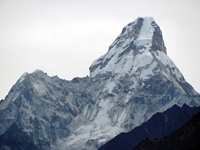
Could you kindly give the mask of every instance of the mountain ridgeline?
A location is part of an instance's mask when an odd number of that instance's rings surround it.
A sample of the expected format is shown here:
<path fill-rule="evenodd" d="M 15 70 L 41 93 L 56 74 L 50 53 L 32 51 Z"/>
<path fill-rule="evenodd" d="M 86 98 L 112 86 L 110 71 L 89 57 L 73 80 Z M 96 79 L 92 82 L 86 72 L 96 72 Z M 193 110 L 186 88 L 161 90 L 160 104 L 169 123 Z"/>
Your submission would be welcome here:
<path fill-rule="evenodd" d="M 27 149 L 42 150 L 50 149 L 55 150 L 75 150 L 79 149 L 92 150 L 96 150 L 122 132 L 128 132 L 139 126 L 150 119 L 153 115 L 159 112 L 163 112 L 176 105 L 181 108 L 184 104 L 190 107 L 195 107 L 200 105 L 200 98 L 198 93 L 193 88 L 184 78 L 182 74 L 173 62 L 167 55 L 167 51 L 163 39 L 161 30 L 152 17 L 145 17 L 143 18 L 138 18 L 124 27 L 119 35 L 116 39 L 110 46 L 108 52 L 93 62 L 89 69 L 91 75 L 81 78 L 76 77 L 70 81 L 61 79 L 56 76 L 50 77 L 41 70 L 37 70 L 32 73 L 24 73 L 12 88 L 4 100 L 0 102 L 0 144 L 3 149 L 10 149 L 15 150 L 19 149 L 23 150 Z"/>

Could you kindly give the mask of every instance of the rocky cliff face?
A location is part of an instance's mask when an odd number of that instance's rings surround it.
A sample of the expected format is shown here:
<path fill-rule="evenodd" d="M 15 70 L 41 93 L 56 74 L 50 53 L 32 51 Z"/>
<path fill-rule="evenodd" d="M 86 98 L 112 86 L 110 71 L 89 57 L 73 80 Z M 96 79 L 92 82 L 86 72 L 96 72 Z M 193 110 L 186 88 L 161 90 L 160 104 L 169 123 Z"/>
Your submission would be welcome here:
<path fill-rule="evenodd" d="M 3 140 L 10 142 L 12 147 L 12 143 L 20 143 L 17 145 L 22 146 L 26 145 L 23 143 L 28 143 L 27 145 L 35 145 L 36 148 L 40 149 L 41 145 L 43 147 L 50 146 L 55 143 L 60 139 L 69 136 L 72 130 L 70 126 L 74 118 L 82 112 L 83 107 L 91 103 L 90 98 L 89 79 L 88 77 L 82 78 L 74 78 L 71 82 L 62 80 L 57 77 L 50 77 L 42 71 L 38 70 L 30 74 L 26 73 L 22 76 L 12 88 L 9 93 L 5 100 L 1 102 L 0 108 L 0 121 L 1 119 L 0 128 L 1 134 L 11 134 L 8 136 L 3 136 L 5 139 Z M 2 141 L 2 135 L 0 138 Z M 40 144 L 42 143 L 48 143 L 46 144 Z"/>
<path fill-rule="evenodd" d="M 71 150 L 80 149 L 96 149 L 119 133 L 131 130 L 145 122 L 154 114 L 158 112 L 162 112 L 171 107 L 175 104 L 181 106 L 185 103 L 190 106 L 199 106 L 199 95 L 185 79 L 179 70 L 167 55 L 161 31 L 159 27 L 151 17 L 145 18 L 138 18 L 124 27 L 121 33 L 111 45 L 107 53 L 94 61 L 90 67 L 90 77 L 79 78 L 75 78 L 71 81 L 62 80 L 57 77 L 50 77 L 43 72 L 38 70 L 31 74 L 25 73 L 12 88 L 5 100 L 0 102 L 0 135 L 13 131 L 13 128 L 19 131 L 15 134 L 10 135 L 7 140 L 4 136 L 0 136 L 0 141 L 5 141 L 11 139 L 17 139 L 17 134 L 26 135 L 28 141 L 38 149 L 67 149 Z M 19 145 L 24 149 L 24 144 Z M 41 143 L 49 143 L 47 144 L 39 144 Z"/>

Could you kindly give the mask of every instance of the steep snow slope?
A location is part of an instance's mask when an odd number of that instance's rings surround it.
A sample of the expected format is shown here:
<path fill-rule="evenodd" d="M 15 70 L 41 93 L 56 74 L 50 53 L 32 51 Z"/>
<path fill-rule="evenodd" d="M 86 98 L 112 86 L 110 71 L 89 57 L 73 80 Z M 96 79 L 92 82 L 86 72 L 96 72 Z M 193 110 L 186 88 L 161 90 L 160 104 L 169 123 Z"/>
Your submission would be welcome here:
<path fill-rule="evenodd" d="M 110 47 L 108 52 L 104 55 L 98 59 L 94 61 L 90 68 L 91 73 L 91 77 L 95 77 L 97 74 L 101 74 L 107 72 L 112 72 L 112 74 L 124 75 L 127 74 L 134 74 L 137 70 L 138 68 L 143 67 L 152 63 L 153 61 L 153 57 L 150 51 L 153 47 L 153 41 L 153 37 L 154 33 L 158 27 L 155 23 L 153 18 L 149 17 L 145 18 L 139 18 L 134 21 L 123 28 L 122 32 Z M 164 52 L 165 53 L 166 53 L 166 49 L 163 42 L 161 49 L 156 49 L 154 50 L 159 50 Z M 153 72 L 149 71 L 146 75 L 147 76 Z M 157 34 L 162 34 L 158 32 Z"/>

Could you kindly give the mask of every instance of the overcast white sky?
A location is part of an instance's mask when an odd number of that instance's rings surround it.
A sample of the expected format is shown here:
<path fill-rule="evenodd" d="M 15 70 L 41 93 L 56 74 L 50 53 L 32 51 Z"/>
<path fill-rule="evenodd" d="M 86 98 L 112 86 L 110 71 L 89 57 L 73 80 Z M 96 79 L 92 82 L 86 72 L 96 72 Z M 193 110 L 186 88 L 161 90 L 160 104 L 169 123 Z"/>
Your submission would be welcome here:
<path fill-rule="evenodd" d="M 51 76 L 57 75 L 61 78 L 70 80 L 74 77 L 83 77 L 89 75 L 89 67 L 95 59 L 107 52 L 109 46 L 120 33 L 124 26 L 138 17 L 152 16 L 160 27 L 162 31 L 168 55 L 178 67 L 188 82 L 200 93 L 200 51 L 199 47 L 200 43 L 200 0 L 107 0 L 18 0 L 0 0 L 0 90 L 0 100 L 6 96 L 10 89 L 24 72 L 30 73 L 37 69 L 41 69 Z"/>

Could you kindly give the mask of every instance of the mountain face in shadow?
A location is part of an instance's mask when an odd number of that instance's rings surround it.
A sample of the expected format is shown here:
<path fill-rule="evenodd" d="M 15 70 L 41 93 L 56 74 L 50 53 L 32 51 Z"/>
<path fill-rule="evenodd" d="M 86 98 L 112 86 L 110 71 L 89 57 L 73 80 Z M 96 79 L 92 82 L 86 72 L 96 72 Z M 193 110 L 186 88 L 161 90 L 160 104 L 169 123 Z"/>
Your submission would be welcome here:
<path fill-rule="evenodd" d="M 136 146 L 134 150 L 199 150 L 200 146 L 200 113 L 196 113 L 192 118 L 192 119 L 180 128 L 171 134 L 160 139 L 146 139 L 141 142 L 138 146 Z"/>

